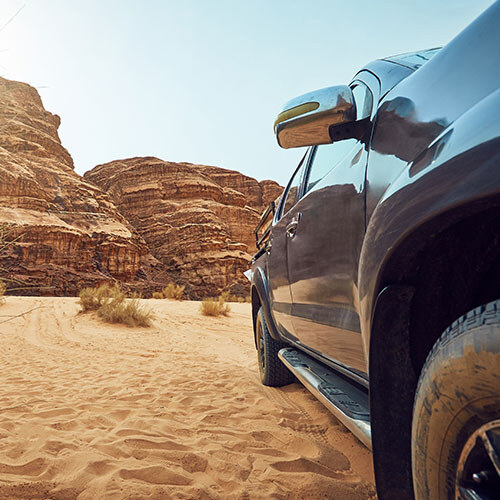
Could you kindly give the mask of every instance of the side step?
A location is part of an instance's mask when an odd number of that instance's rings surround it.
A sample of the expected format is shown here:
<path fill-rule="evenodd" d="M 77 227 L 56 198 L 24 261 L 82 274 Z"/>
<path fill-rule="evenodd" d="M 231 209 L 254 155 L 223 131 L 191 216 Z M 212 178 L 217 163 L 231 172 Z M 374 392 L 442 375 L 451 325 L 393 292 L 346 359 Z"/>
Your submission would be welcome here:
<path fill-rule="evenodd" d="M 279 351 L 279 356 L 282 361 L 308 390 L 328 408 L 367 448 L 371 449 L 371 434 L 369 404 L 368 395 L 366 391 L 360 388 L 354 383 L 318 361 L 297 349 L 291 348 L 284 348 Z"/>

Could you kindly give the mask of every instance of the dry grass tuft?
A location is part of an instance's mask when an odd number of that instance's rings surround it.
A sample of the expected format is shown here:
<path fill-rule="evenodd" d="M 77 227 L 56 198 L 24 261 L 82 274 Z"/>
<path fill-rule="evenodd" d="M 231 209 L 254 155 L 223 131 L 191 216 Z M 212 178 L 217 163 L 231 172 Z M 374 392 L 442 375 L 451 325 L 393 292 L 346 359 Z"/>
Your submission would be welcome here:
<path fill-rule="evenodd" d="M 113 299 L 109 302 L 98 309 L 97 314 L 105 321 L 111 323 L 121 323 L 131 327 L 138 326 L 147 327 L 151 326 L 151 323 L 154 318 L 154 314 L 151 310 L 141 306 L 138 299 L 136 298 L 127 300 Z"/>
<path fill-rule="evenodd" d="M 95 288 L 85 288 L 80 293 L 80 304 L 82 307 L 82 312 L 93 311 L 97 311 L 98 316 L 108 323 L 122 323 L 131 326 L 150 326 L 154 316 L 152 311 L 140 305 L 139 301 L 137 296 L 127 300 L 124 292 L 120 289 L 119 285 L 115 283 L 112 287 L 105 285 Z"/>
<path fill-rule="evenodd" d="M 209 298 L 203 299 L 200 309 L 202 314 L 206 316 L 217 316 L 221 315 L 226 316 L 230 313 L 230 305 L 226 304 L 223 296 L 221 295 L 218 299 L 214 298 Z"/>
<path fill-rule="evenodd" d="M 160 291 L 153 292 L 152 298 L 157 299 L 162 299 L 167 298 L 182 301 L 185 288 L 185 285 L 178 285 L 170 283 Z"/>
<path fill-rule="evenodd" d="M 123 301 L 126 295 L 121 290 L 118 284 L 115 283 L 111 288 L 109 285 L 103 285 L 94 288 L 90 287 L 85 288 L 79 293 L 80 303 L 83 312 L 92 311 L 97 311 L 113 299 L 119 299 Z"/>
<path fill-rule="evenodd" d="M 220 296 L 222 297 L 225 302 L 236 302 L 240 303 L 245 302 L 245 299 L 234 294 L 232 294 L 228 291 L 223 291 Z"/>
<path fill-rule="evenodd" d="M 177 285 L 172 283 L 168 283 L 167 287 L 163 288 L 162 293 L 164 298 L 168 298 L 178 300 L 182 300 L 185 287 L 184 285 Z"/>
<path fill-rule="evenodd" d="M 1 280 L 0 281 L 0 304 L 3 304 L 5 301 L 4 296 L 7 289 L 7 287 L 5 283 Z"/>

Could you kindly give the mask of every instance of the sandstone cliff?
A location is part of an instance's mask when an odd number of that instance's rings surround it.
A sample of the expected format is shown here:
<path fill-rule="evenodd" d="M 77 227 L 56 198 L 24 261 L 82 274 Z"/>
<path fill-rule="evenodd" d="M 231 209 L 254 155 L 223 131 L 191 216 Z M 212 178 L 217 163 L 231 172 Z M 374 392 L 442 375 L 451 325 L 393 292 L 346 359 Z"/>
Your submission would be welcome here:
<path fill-rule="evenodd" d="M 253 230 L 263 209 L 281 193 L 282 188 L 274 181 L 261 182 L 237 172 L 216 167 L 164 161 L 153 157 L 142 157 L 115 161 L 98 166 L 85 174 L 85 178 L 107 191 L 121 213 L 145 240 L 152 254 L 168 267 L 175 275 L 176 281 L 187 285 L 186 290 L 194 298 L 216 295 L 225 289 L 241 295 L 248 294 L 248 283 L 242 273 L 248 267 L 255 245 Z"/>
<path fill-rule="evenodd" d="M 112 278 L 127 282 L 135 279 L 143 261 L 153 261 L 143 240 L 120 214 L 107 195 L 74 172 L 72 157 L 61 144 L 57 131 L 60 123 L 59 117 L 46 111 L 36 90 L 29 85 L 0 78 L 0 228 L 7 228 L 7 237 L 16 242 L 2 251 L 0 262 L 0 277 L 10 280 L 10 287 L 22 288 L 17 293 L 61 295 L 74 294 L 83 286 Z"/>

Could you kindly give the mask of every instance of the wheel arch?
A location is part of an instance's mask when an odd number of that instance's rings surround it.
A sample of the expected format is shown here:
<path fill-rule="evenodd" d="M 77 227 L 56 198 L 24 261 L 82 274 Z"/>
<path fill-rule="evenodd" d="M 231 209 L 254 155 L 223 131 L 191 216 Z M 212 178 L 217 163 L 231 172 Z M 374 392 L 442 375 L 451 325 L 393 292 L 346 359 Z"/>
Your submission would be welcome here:
<path fill-rule="evenodd" d="M 266 276 L 264 270 L 258 267 L 254 270 L 251 287 L 252 311 L 252 316 L 255 346 L 257 346 L 256 337 L 256 319 L 260 307 L 262 307 L 264 315 L 270 335 L 275 340 L 280 341 L 282 340 L 279 335 L 272 316 L 269 298 L 269 289 Z"/>
<path fill-rule="evenodd" d="M 373 447 L 377 485 L 384 494 L 383 499 L 413 499 L 411 479 L 411 425 L 413 405 L 418 378 L 430 350 L 444 330 L 457 318 L 480 305 L 500 298 L 500 195 L 492 195 L 455 207 L 427 220 L 393 247 L 377 278 L 376 292 L 370 324 L 369 351 L 370 401 L 372 420 Z"/>

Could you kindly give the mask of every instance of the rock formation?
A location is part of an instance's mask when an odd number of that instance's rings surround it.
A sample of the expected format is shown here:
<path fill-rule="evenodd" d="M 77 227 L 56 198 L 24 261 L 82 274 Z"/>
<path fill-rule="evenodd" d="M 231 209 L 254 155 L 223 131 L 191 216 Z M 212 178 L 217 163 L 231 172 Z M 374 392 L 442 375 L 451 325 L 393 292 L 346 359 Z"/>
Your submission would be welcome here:
<path fill-rule="evenodd" d="M 29 85 L 0 78 L 0 278 L 8 281 L 9 288 L 23 294 L 74 295 L 83 287 L 115 279 L 148 293 L 172 280 L 184 285 L 191 298 L 215 295 L 226 289 L 244 296 L 249 288 L 241 272 L 247 269 L 255 246 L 253 231 L 261 211 L 281 193 L 281 187 L 273 181 L 260 182 L 236 172 L 215 167 L 168 162 L 153 158 L 135 158 L 113 162 L 96 167 L 83 178 L 74 172 L 72 159 L 58 137 L 59 117 L 45 110 L 37 91 Z M 12 243 L 3 246 L 4 236 Z"/>
<path fill-rule="evenodd" d="M 59 117 L 45 110 L 37 91 L 29 85 L 0 78 L 0 229 L 13 243 L 2 248 L 0 256 L 0 277 L 9 281 L 9 288 L 19 288 L 17 293 L 59 295 L 75 294 L 85 285 L 105 281 L 111 278 L 126 282 L 136 279 L 142 263 L 154 262 L 145 243 L 118 211 L 107 195 L 74 172 L 72 157 L 61 144 L 57 131 L 60 123 Z"/>
<path fill-rule="evenodd" d="M 176 282 L 186 284 L 186 290 L 192 298 L 216 295 L 225 289 L 240 295 L 248 294 L 248 283 L 242 273 L 248 268 L 255 245 L 253 230 L 263 209 L 281 193 L 282 188 L 274 181 L 261 182 L 237 172 L 216 167 L 164 161 L 152 156 L 113 161 L 96 167 L 85 174 L 84 178 L 96 184 L 108 193 L 122 214 L 145 240 L 152 254 L 164 264 L 175 276 Z"/>

